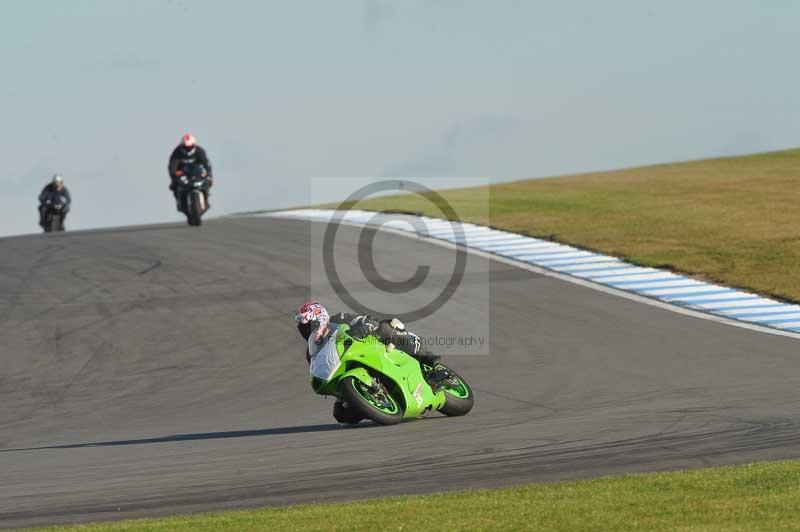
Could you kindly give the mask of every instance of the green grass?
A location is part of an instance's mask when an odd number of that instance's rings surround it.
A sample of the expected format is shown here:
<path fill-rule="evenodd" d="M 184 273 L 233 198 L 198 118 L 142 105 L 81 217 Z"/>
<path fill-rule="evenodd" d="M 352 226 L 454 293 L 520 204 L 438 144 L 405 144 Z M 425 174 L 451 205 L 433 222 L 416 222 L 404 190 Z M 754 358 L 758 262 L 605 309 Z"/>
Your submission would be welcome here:
<path fill-rule="evenodd" d="M 740 287 L 794 301 L 800 301 L 800 277 L 797 266 L 800 261 L 800 149 L 754 155 L 671 164 L 493 185 L 488 190 L 458 189 L 441 191 L 461 219 L 535 236 L 548 238 L 625 258 L 640 265 L 669 268 L 732 286 Z M 361 202 L 358 207 L 377 210 L 399 210 L 442 216 L 437 208 L 419 196 L 406 195 L 378 198 Z"/>
<path fill-rule="evenodd" d="M 680 472 L 639 474 L 551 484 L 535 484 L 514 488 L 392 498 L 344 504 L 303 505 L 280 508 L 127 521 L 79 526 L 61 526 L 45 529 L 53 532 L 76 531 L 303 531 L 318 530 L 365 531 L 388 530 L 518 530 L 579 531 L 583 530 L 748 531 L 800 530 L 800 461 L 785 461 Z"/>

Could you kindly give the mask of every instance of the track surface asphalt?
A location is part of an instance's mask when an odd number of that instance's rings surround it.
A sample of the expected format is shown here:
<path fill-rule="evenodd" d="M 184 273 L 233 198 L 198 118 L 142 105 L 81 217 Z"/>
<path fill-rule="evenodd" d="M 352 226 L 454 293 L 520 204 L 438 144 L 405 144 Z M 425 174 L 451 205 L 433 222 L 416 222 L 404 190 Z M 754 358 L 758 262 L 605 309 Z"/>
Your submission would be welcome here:
<path fill-rule="evenodd" d="M 491 356 L 462 356 L 449 362 L 476 388 L 476 407 L 467 418 L 434 417 L 393 427 L 339 428 L 330 417 L 331 400 L 311 394 L 300 340 L 290 313 L 309 293 L 309 223 L 258 218 L 213 219 L 199 229 L 170 225 L 0 239 L 0 528 L 302 502 L 338 500 L 596 476 L 613 473 L 693 467 L 800 456 L 800 342 L 688 317 L 470 255 L 470 269 L 490 272 Z M 417 264 L 449 260 L 454 251 L 390 234 L 386 252 Z M 446 326 L 434 318 L 414 327 L 424 334 L 447 334 Z M 468 283 L 460 293 L 466 307 L 487 305 L 483 296 L 472 302 Z M 342 226 L 339 238 L 355 246 L 360 231 Z"/>

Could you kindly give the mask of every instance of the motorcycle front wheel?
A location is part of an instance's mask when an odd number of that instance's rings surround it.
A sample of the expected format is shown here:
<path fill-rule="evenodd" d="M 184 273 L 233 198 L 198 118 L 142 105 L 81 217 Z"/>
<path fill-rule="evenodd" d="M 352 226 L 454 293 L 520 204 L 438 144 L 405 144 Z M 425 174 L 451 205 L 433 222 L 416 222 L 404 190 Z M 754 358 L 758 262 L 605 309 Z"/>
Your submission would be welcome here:
<path fill-rule="evenodd" d="M 46 222 L 45 232 L 57 232 L 62 230 L 62 218 L 61 214 L 50 214 Z"/>
<path fill-rule="evenodd" d="M 201 226 L 202 220 L 201 216 L 202 214 L 200 204 L 199 192 L 193 192 L 190 197 L 189 212 L 187 215 L 189 225 L 197 226 Z"/>

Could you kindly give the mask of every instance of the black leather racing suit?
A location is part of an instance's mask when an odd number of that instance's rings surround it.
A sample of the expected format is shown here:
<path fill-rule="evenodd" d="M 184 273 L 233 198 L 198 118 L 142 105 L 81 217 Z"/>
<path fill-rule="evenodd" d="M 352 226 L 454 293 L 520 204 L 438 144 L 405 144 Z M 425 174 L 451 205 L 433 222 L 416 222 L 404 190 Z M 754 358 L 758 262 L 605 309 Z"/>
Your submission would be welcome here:
<path fill-rule="evenodd" d="M 63 227 L 66 216 L 70 209 L 71 203 L 71 196 L 66 186 L 62 186 L 61 191 L 57 190 L 53 183 L 50 183 L 45 186 L 40 194 L 39 199 L 40 204 L 39 209 L 40 218 L 39 225 L 44 227 L 45 217 L 48 209 L 47 202 L 58 195 L 62 196 L 66 199 L 66 204 L 62 212 L 62 227 Z"/>
<path fill-rule="evenodd" d="M 211 164 L 204 149 L 199 146 L 195 146 L 189 151 L 183 144 L 179 144 L 173 151 L 168 162 L 168 171 L 171 181 L 170 188 L 177 201 L 177 173 L 182 170 L 185 165 L 198 163 L 204 166 L 208 173 L 209 183 L 209 187 L 204 190 L 207 199 L 210 195 L 210 189 L 213 183 L 213 176 Z"/>

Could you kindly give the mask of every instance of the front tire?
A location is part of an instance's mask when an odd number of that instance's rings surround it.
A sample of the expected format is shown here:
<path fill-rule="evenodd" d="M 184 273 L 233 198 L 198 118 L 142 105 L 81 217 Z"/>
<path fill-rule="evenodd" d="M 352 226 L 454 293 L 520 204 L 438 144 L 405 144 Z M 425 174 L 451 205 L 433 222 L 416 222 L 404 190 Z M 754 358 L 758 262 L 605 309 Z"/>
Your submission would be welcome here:
<path fill-rule="evenodd" d="M 350 408 L 361 416 L 382 425 L 393 425 L 402 422 L 403 410 L 400 402 L 396 399 L 385 389 L 376 389 L 365 384 L 360 380 L 351 376 L 343 378 L 339 384 L 339 390 L 343 401 L 347 402 Z"/>
<path fill-rule="evenodd" d="M 438 410 L 448 416 L 463 416 L 470 412 L 474 405 L 474 394 L 467 382 L 451 369 L 441 364 L 437 364 L 436 369 L 441 368 L 446 370 L 451 375 L 441 384 L 441 389 L 445 392 L 446 400 L 445 405 Z"/>
<path fill-rule="evenodd" d="M 199 197 L 198 198 L 199 194 L 195 192 L 196 193 L 192 193 L 189 208 L 188 221 L 190 225 L 196 226 L 200 226 L 202 222 Z"/>
<path fill-rule="evenodd" d="M 62 216 L 59 214 L 51 214 L 47 223 L 46 232 L 57 232 L 61 230 Z"/>

